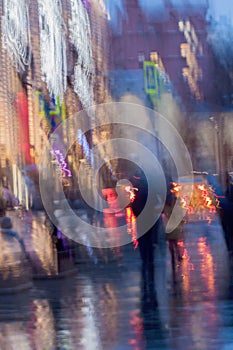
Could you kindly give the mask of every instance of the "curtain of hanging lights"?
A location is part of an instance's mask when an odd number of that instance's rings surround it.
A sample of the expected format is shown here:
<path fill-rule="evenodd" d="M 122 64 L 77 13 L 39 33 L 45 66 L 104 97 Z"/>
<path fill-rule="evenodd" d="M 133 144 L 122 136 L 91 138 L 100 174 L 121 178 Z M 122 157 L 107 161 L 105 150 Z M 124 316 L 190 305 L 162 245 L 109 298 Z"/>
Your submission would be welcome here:
<path fill-rule="evenodd" d="M 86 9 L 81 0 L 71 0 L 71 17 L 69 23 L 70 41 L 74 46 L 78 55 L 78 58 L 75 66 L 74 73 L 74 90 L 79 97 L 85 109 L 93 104 L 93 83 L 92 79 L 93 63 L 91 39 L 91 33 L 90 24 L 88 16 Z"/>
<path fill-rule="evenodd" d="M 62 5 L 60 0 L 38 0 L 39 14 L 40 41 L 41 61 L 41 68 L 43 76 L 43 79 L 46 83 L 50 94 L 60 98 L 62 101 L 63 97 L 63 93 L 66 89 L 67 66 L 66 57 L 66 45 L 65 30 L 62 15 Z"/>
<path fill-rule="evenodd" d="M 18 71 L 24 70 L 26 66 L 30 64 L 31 55 L 30 54 L 30 35 L 29 16 L 28 5 L 27 1 L 23 0 L 4 0 L 3 4 L 4 6 L 4 12 L 2 20 L 2 38 L 3 46 L 7 51 L 13 62 L 15 66 Z"/>

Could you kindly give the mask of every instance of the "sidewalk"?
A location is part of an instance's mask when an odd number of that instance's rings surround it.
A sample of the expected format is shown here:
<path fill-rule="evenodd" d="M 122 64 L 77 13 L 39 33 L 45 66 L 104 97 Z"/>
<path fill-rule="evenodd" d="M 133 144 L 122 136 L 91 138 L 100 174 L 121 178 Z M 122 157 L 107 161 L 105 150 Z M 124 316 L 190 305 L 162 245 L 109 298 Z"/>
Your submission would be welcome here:
<path fill-rule="evenodd" d="M 46 274 L 50 275 L 54 273 L 56 269 L 54 265 L 54 248 L 51 236 L 45 224 L 45 220 L 46 216 L 44 212 L 41 211 L 35 212 L 30 211 L 21 213 L 20 211 L 8 211 L 7 213 L 12 219 L 14 229 L 23 237 L 27 251 L 31 257 L 34 265 L 42 266 Z M 106 264 L 111 261 L 120 259 L 118 248 L 107 249 L 95 248 L 74 242 L 75 257 L 77 266 L 81 264 L 93 265 L 100 264 Z M 78 214 L 84 221 L 88 221 L 87 213 L 82 209 Z M 81 236 L 86 235 L 88 239 L 88 232 L 83 231 Z M 78 228 L 75 229 L 78 233 Z M 82 230 L 81 226 L 79 230 Z"/>
<path fill-rule="evenodd" d="M 146 299 L 141 288 L 141 262 L 138 249 L 134 250 L 132 243 L 119 248 L 118 252 L 122 255 L 118 260 L 95 264 L 91 262 L 77 266 L 77 275 L 71 279 L 51 281 L 47 283 L 36 284 L 31 296 L 31 311 L 34 322 L 31 328 L 22 328 L 29 332 L 35 341 L 44 341 L 44 348 L 56 349 L 56 343 L 69 344 L 68 350 L 87 350 L 91 349 L 104 350 L 114 349 L 119 350 L 146 350 L 150 349 L 171 350 L 222 350 L 233 348 L 233 337 L 232 316 L 233 312 L 231 271 L 229 270 L 228 257 L 221 227 L 218 221 L 209 225 L 203 222 L 185 225 L 184 260 L 176 267 L 175 280 L 171 268 L 170 254 L 167 247 L 166 254 L 157 246 L 155 250 L 155 284 L 154 299 Z M 37 247 L 33 236 L 43 236 L 43 215 L 31 218 L 29 214 L 24 220 L 14 217 L 19 233 L 24 234 L 28 245 L 28 249 L 36 249 L 41 262 L 45 262 L 41 257 L 45 256 L 40 247 L 47 240 L 40 238 Z M 65 330 L 61 337 L 60 329 Z M 59 325 L 58 331 L 54 325 Z M 45 323 L 47 327 L 40 327 Z"/>
<path fill-rule="evenodd" d="M 221 226 L 218 220 L 209 225 L 203 222 L 187 224 L 185 228 L 185 241 L 183 246 L 184 254 L 183 262 L 177 270 L 176 277 L 179 281 L 191 284 L 201 276 L 204 278 L 204 271 L 210 269 L 209 274 L 211 273 L 212 279 L 217 279 L 219 284 L 222 279 L 226 277 L 227 271 L 228 258 L 224 237 Z M 45 225 L 45 214 L 42 212 L 26 212 L 22 218 L 17 211 L 10 211 L 6 214 L 12 218 L 14 228 L 24 239 L 27 251 L 44 266 L 47 270 L 51 269 L 53 258 L 53 250 L 51 237 Z M 82 264 L 89 266 L 101 264 L 107 264 L 115 261 L 118 265 L 130 266 L 132 259 L 139 269 L 141 263 L 138 249 L 135 250 L 131 243 L 125 246 L 108 249 L 98 249 L 81 245 L 77 245 L 77 262 L 79 266 Z M 155 251 L 155 273 L 157 273 L 161 266 L 166 266 L 166 278 L 171 284 L 172 276 L 170 254 L 167 247 L 165 251 L 161 247 L 157 247 Z M 205 260 L 205 266 L 202 265 Z"/>

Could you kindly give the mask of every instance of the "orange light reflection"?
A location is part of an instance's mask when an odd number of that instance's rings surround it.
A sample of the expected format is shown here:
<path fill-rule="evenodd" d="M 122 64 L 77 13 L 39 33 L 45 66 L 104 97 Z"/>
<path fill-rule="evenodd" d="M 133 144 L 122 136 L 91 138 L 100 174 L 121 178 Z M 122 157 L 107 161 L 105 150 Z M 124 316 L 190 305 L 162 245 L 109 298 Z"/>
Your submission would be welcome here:
<path fill-rule="evenodd" d="M 201 269 L 201 274 L 203 278 L 203 282 L 205 283 L 208 290 L 208 295 L 212 296 L 212 297 L 216 295 L 214 279 L 214 266 L 213 257 L 211 253 L 209 245 L 208 246 L 206 237 L 200 237 L 198 241 L 198 251 L 200 254 L 202 258 L 200 267 Z"/>
<path fill-rule="evenodd" d="M 181 266 L 183 278 L 183 288 L 186 295 L 188 295 L 188 294 L 190 290 L 190 276 L 189 271 L 193 271 L 195 269 L 193 263 L 191 263 L 190 256 L 187 249 L 186 250 L 185 243 L 182 241 L 177 242 L 177 243 L 183 252 L 182 256 L 183 258 Z"/>
<path fill-rule="evenodd" d="M 126 215 L 127 233 L 131 235 L 132 235 L 132 240 L 134 247 L 134 249 L 137 249 L 138 245 L 137 237 L 137 233 L 136 218 L 133 212 L 131 207 L 127 207 L 126 210 Z"/>

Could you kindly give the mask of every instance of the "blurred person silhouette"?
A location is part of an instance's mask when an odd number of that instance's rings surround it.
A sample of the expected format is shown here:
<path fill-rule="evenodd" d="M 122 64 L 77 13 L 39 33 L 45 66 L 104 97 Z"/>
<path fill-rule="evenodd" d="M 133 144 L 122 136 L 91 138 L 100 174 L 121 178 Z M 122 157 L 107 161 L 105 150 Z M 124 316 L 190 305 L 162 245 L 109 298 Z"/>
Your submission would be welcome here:
<path fill-rule="evenodd" d="M 232 264 L 233 256 L 233 214 L 232 216 L 233 210 L 233 186 L 232 179 L 229 173 L 227 173 L 226 176 L 226 187 L 225 196 L 221 196 L 223 197 L 219 199 L 218 211 L 220 218 L 224 234 L 225 240 L 231 261 Z"/>
<path fill-rule="evenodd" d="M 8 209 L 12 209 L 17 205 L 17 201 L 14 195 L 10 190 L 8 187 L 9 186 L 3 186 L 3 190 L 2 188 L 4 198 L 6 202 L 6 208 Z"/>
<path fill-rule="evenodd" d="M 0 187 L 0 217 L 4 217 L 6 215 L 7 203 L 7 202 L 4 195 L 3 188 L 4 187 Z"/>
<path fill-rule="evenodd" d="M 154 201 L 149 205 L 145 214 L 145 220 L 137 220 L 137 239 L 139 247 L 140 254 L 142 262 L 142 283 L 144 294 L 153 297 L 155 284 L 154 279 L 154 255 L 155 245 L 159 243 L 159 237 L 164 235 L 164 242 L 165 240 L 165 233 L 161 214 L 156 221 L 156 209 L 155 211 L 157 197 L 155 192 L 154 195 Z M 135 198 L 131 205 L 134 214 L 136 218 L 140 215 L 144 208 L 147 202 L 148 196 L 148 184 L 146 176 L 142 170 L 137 170 L 134 175 L 130 180 L 133 186 L 137 189 Z M 151 228 L 144 233 L 144 222 L 148 217 L 149 222 L 154 222 Z"/>
<path fill-rule="evenodd" d="M 11 241 L 15 238 L 19 243 L 22 251 L 29 262 L 31 262 L 29 254 L 27 253 L 25 245 L 23 240 L 21 236 L 14 230 L 13 231 L 13 226 L 11 218 L 4 216 L 1 222 L 1 233 Z"/>
<path fill-rule="evenodd" d="M 68 246 L 66 238 L 64 234 L 57 228 L 58 222 L 55 215 L 53 214 L 51 218 L 50 217 L 46 211 L 45 212 L 45 219 L 44 223 L 52 239 L 53 243 L 57 250 L 57 252 L 63 252 L 68 251 Z"/>
<path fill-rule="evenodd" d="M 176 264 L 180 264 L 183 259 L 183 255 L 184 251 L 182 243 L 181 245 L 180 243 L 184 241 L 184 232 L 183 228 L 184 224 L 184 220 L 182 220 L 178 226 L 172 231 L 166 234 L 166 238 L 168 242 L 169 246 L 169 250 L 171 255 L 171 261 L 174 280 L 175 282 L 175 277 L 174 273 L 176 268 Z M 169 186 L 166 200 L 164 208 L 165 220 L 165 222 L 168 222 L 176 202 L 177 201 L 179 201 L 179 198 L 175 196 L 175 195 L 172 191 L 172 186 L 173 185 Z"/>

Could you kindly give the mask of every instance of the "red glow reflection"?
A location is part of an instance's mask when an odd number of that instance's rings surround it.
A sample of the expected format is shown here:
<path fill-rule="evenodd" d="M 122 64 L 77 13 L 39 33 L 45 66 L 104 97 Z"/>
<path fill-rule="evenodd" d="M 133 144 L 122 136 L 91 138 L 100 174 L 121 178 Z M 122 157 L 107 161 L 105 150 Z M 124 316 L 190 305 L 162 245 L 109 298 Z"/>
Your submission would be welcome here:
<path fill-rule="evenodd" d="M 128 341 L 129 345 L 130 345 L 134 346 L 134 350 L 137 350 L 141 349 L 141 345 L 144 337 L 144 330 L 143 323 L 141 317 L 140 318 L 136 310 L 130 313 L 131 320 L 130 318 L 130 324 L 133 328 L 133 331 L 134 337 L 133 337 Z"/>

